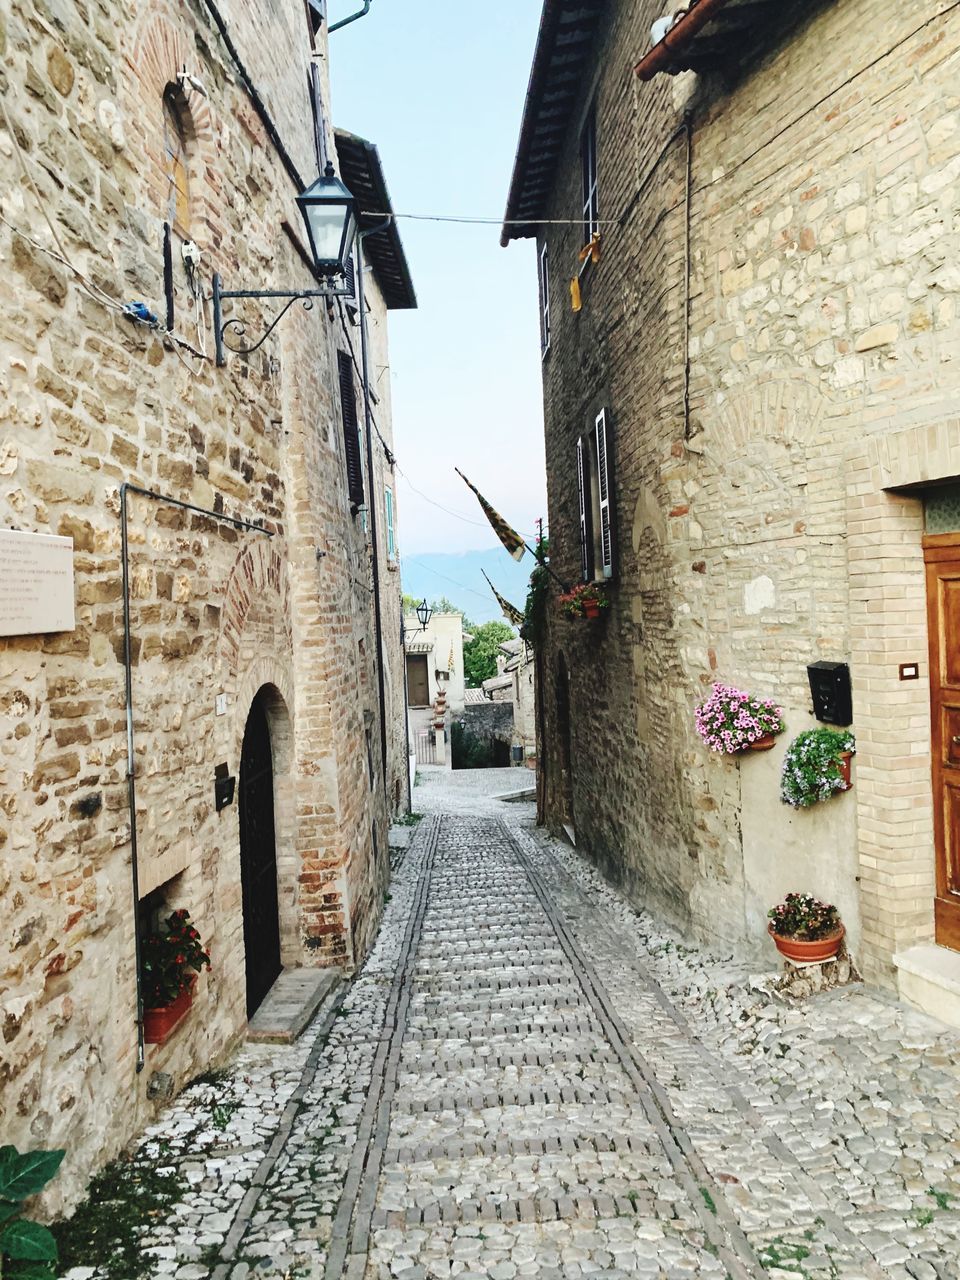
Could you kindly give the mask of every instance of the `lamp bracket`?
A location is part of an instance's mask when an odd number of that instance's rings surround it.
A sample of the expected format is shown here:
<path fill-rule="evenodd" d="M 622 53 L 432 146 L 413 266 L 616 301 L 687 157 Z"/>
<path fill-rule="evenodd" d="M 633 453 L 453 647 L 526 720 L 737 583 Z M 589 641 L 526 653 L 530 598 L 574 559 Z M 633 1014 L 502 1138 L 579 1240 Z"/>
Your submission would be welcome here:
<path fill-rule="evenodd" d="M 306 310 L 312 310 L 314 298 L 352 297 L 354 292 L 348 288 L 337 288 L 331 284 L 323 288 L 304 290 L 222 290 L 220 276 L 214 273 L 212 285 L 213 319 L 216 356 L 216 366 L 223 367 L 226 363 L 226 351 L 242 355 L 248 355 L 256 351 L 270 335 L 293 304 L 300 300 Z M 225 341 L 225 335 L 228 329 L 240 336 L 245 335 L 245 324 L 238 318 L 232 317 L 224 321 L 222 314 L 222 301 L 235 299 L 268 299 L 285 300 L 284 304 L 257 341 L 250 345 L 228 346 Z"/>

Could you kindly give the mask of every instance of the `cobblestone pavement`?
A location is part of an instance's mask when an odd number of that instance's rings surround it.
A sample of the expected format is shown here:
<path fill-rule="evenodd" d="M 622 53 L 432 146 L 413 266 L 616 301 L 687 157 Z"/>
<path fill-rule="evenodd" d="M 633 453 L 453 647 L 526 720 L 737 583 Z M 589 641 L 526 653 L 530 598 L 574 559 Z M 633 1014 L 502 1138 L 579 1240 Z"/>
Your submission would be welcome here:
<path fill-rule="evenodd" d="M 878 993 L 853 985 L 796 1005 L 729 959 L 686 948 L 669 931 L 627 905 L 581 857 L 535 830 L 530 807 L 493 801 L 490 794 L 517 788 L 518 770 L 459 773 L 436 770 L 414 792 L 415 807 L 427 814 L 396 873 L 378 942 L 361 975 L 323 1011 L 298 1046 L 245 1048 L 225 1078 L 193 1086 L 152 1129 L 134 1157 L 178 1172 L 184 1196 L 150 1227 L 146 1275 L 183 1280 L 372 1280 L 376 1277 L 609 1277 L 852 1280 L 959 1280 L 960 1271 L 960 1037 Z M 94 1266 L 69 1273 L 74 1280 L 111 1274 Z"/>

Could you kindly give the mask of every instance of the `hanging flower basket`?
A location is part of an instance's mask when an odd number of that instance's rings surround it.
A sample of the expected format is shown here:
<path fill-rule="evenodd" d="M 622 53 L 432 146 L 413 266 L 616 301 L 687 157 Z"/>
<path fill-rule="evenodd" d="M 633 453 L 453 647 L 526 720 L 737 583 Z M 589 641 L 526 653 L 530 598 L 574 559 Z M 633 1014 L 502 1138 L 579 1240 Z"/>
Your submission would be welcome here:
<path fill-rule="evenodd" d="M 819 728 L 802 732 L 789 745 L 783 763 L 781 777 L 781 801 L 795 808 L 807 808 L 852 788 L 851 759 L 856 749 L 854 735 L 846 731 Z"/>
<path fill-rule="evenodd" d="M 772 746 L 776 737 L 784 728 L 781 709 L 772 700 L 760 699 L 734 687 L 715 684 L 709 698 L 695 710 L 696 728 L 700 737 L 711 750 L 725 754 L 734 754 L 749 748 L 764 750 Z"/>
<path fill-rule="evenodd" d="M 569 592 L 562 594 L 558 597 L 558 604 L 562 612 L 569 617 L 591 619 L 598 618 L 602 609 L 609 607 L 609 601 L 603 589 L 594 583 L 580 583 Z"/>

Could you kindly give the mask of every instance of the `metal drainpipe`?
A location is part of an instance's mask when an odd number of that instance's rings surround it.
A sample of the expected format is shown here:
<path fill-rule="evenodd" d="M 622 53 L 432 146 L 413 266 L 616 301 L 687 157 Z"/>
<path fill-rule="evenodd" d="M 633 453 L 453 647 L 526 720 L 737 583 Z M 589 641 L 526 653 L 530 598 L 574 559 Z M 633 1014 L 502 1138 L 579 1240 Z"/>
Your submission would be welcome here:
<path fill-rule="evenodd" d="M 365 301 L 363 240 L 369 235 L 382 230 L 391 223 L 392 219 L 388 220 L 360 233 L 357 238 L 357 298 L 361 321 L 361 357 L 369 496 L 368 506 L 371 537 L 375 624 L 382 760 L 382 774 L 385 800 L 389 808 L 389 802 L 386 795 L 388 762 L 382 616 L 380 592 L 379 553 L 377 512 L 377 495 L 374 491 L 375 475 L 373 441 L 373 423 L 370 398 L 369 373 L 369 342 Z"/>
<path fill-rule="evenodd" d="M 273 533 L 257 524 L 232 518 L 123 481 L 120 488 L 125 687 L 125 705 L 127 748 L 127 786 L 129 813 L 131 853 L 131 883 L 133 899 L 138 1041 L 136 1072 L 142 1072 L 145 1062 L 141 965 L 142 942 L 140 932 L 139 905 L 140 900 L 139 887 L 134 738 L 129 576 L 128 511 L 127 495 L 132 493 L 238 527 L 255 531 L 272 538 Z"/>
<path fill-rule="evenodd" d="M 401 606 L 400 644 L 403 669 L 404 710 L 405 747 L 404 763 L 405 769 L 405 787 L 407 800 L 406 811 L 408 815 L 412 813 L 412 790 L 409 759 L 410 755 L 409 697 L 405 641 L 405 628 L 403 612 L 403 598 L 401 592 Z"/>
<path fill-rule="evenodd" d="M 364 0 L 362 9 L 347 17 L 333 24 L 328 27 L 328 35 L 357 20 L 365 16 L 371 8 L 372 0 Z"/>
<path fill-rule="evenodd" d="M 684 383 L 683 402 L 684 424 L 684 439 L 688 441 L 691 436 L 690 397 L 691 383 L 691 360 L 690 349 L 691 327 L 691 234 L 692 154 L 693 133 L 691 116 L 688 112 L 683 120 L 686 134 L 685 209 L 685 241 L 684 260 L 685 282 L 684 343 Z"/>

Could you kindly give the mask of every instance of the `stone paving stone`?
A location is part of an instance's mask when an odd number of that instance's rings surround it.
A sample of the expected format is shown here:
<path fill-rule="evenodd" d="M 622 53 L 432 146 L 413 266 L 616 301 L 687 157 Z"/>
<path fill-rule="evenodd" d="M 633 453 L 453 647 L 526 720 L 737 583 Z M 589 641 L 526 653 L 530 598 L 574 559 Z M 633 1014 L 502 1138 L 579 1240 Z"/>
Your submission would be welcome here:
<path fill-rule="evenodd" d="M 668 929 L 631 907 L 575 852 L 534 829 L 530 805 L 501 805 L 490 794 L 510 789 L 514 771 L 435 772 L 415 789 L 415 809 L 441 818 L 435 855 L 428 852 L 431 815 L 416 831 L 394 877 L 390 902 L 373 952 L 347 993 L 340 1016 L 321 1016 L 293 1046 L 246 1046 L 226 1074 L 187 1090 L 144 1135 L 132 1158 L 178 1171 L 184 1195 L 165 1220 L 145 1226 L 153 1276 L 202 1280 L 330 1280 L 334 1277 L 608 1277 L 806 1280 L 959 1280 L 960 1265 L 960 1038 L 876 992 L 849 986 L 796 1005 L 777 992 L 771 975 L 753 975 L 730 958 L 690 947 Z M 402 973 L 398 964 L 413 925 L 418 941 Z M 594 997 L 599 990 L 618 1021 L 614 1026 Z M 85 1268 L 85 1280 L 103 1280 L 103 1271 Z"/>

